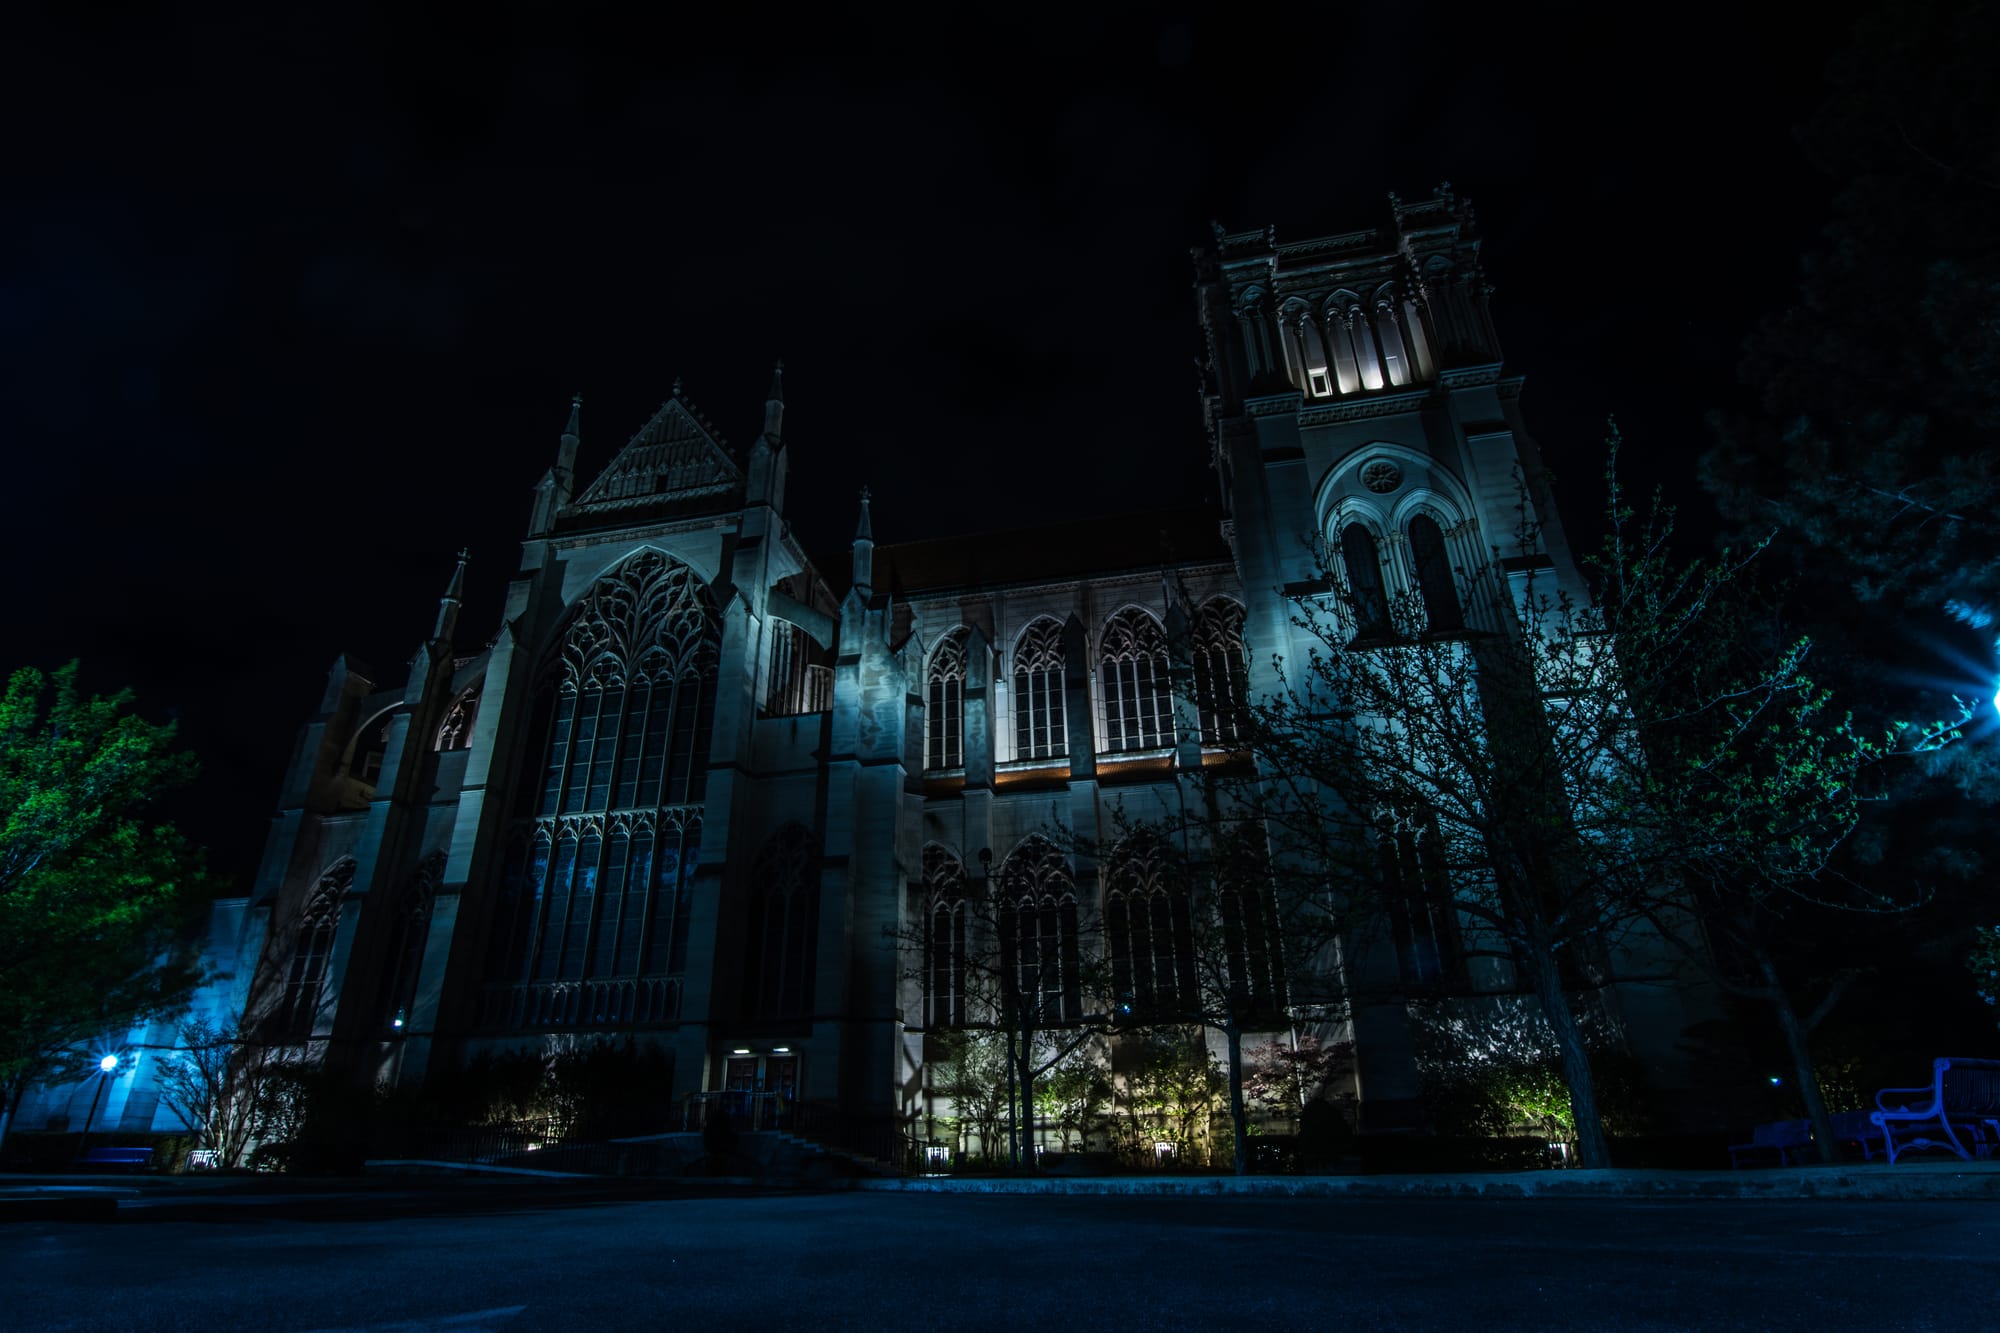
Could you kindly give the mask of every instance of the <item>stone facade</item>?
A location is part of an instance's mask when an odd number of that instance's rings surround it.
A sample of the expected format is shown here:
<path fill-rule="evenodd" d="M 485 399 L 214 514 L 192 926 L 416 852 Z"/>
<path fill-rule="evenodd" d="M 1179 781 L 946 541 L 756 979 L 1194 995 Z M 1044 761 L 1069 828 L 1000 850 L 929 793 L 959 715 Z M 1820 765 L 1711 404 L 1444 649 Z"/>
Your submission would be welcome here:
<path fill-rule="evenodd" d="M 1357 526 L 1371 535 L 1387 593 L 1417 589 L 1428 542 L 1442 541 L 1449 569 L 1534 561 L 1581 594 L 1491 322 L 1471 209 L 1444 189 L 1429 201 L 1393 204 L 1381 228 L 1285 245 L 1269 230 L 1223 234 L 1196 256 L 1198 310 L 1210 347 L 1205 412 L 1222 505 L 1208 512 L 1111 516 L 1084 526 L 875 547 L 865 494 L 843 593 L 819 571 L 788 529 L 782 378 L 775 376 L 756 441 L 739 456 L 680 391 L 582 488 L 577 410 L 538 488 L 522 560 L 497 630 L 461 633 L 456 577 L 406 675 L 335 662 L 319 710 L 302 730 L 254 888 L 217 912 L 237 940 L 218 1007 L 243 1013 L 246 1026 L 387 1080 L 564 1035 L 633 1037 L 671 1061 L 675 1094 L 754 1084 L 877 1121 L 914 1125 L 925 1112 L 926 999 L 898 945 L 921 910 L 928 864 L 983 875 L 1055 822 L 1087 843 L 1110 836 L 1117 809 L 1140 818 L 1176 806 L 1202 768 L 1250 763 L 1186 697 L 1165 698 L 1168 643 L 1195 641 L 1258 692 L 1275 686 L 1272 661 L 1309 651 L 1286 598 L 1324 576 L 1312 550 Z M 1416 1081 L 1398 1012 L 1380 1007 L 1352 1017 L 1364 1128 L 1406 1124 Z M 1523 483 L 1544 534 L 1537 552 L 1514 551 Z M 1104 888 L 1083 857 L 1070 870 L 1082 912 L 1098 911 Z M 1646 1021 L 1667 1039 L 1683 1015 L 1656 1001 Z M 1473 988 L 1507 989 L 1508 978 L 1489 970 Z M 1352 967 L 1395 967 L 1362 950 Z"/>

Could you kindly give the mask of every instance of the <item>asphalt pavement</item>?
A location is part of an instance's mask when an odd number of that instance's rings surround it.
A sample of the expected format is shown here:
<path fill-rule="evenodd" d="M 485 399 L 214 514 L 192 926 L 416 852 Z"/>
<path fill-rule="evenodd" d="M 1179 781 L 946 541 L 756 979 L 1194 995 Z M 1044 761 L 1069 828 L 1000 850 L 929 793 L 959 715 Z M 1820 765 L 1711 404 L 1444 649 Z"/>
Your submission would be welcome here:
<path fill-rule="evenodd" d="M 134 1208 L 111 1223 L 15 1222 L 0 1226 L 0 1320 L 20 1329 L 428 1330 L 918 1328 L 1618 1329 L 1972 1329 L 2000 1327 L 2000 1209 L 1984 1200 L 1325 1197 L 1070 1194 L 1026 1196 L 856 1191 L 615 1200 L 562 1189 L 539 1195 L 514 1183 L 494 1189 L 357 1191 L 377 1206 L 319 1217 L 270 1202 L 177 1219 L 171 1206 Z"/>

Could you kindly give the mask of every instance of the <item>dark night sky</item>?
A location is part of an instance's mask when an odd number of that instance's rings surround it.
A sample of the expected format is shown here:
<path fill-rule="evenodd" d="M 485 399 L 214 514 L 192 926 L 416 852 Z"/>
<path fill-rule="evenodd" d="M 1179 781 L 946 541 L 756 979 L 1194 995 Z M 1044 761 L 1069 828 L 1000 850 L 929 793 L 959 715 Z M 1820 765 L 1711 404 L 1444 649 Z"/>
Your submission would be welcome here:
<path fill-rule="evenodd" d="M 1479 207 L 1508 359 L 1530 378 L 1524 410 L 1562 475 L 1573 527 L 1590 516 L 1604 415 L 1617 412 L 1638 469 L 1691 499 L 1706 410 L 1735 400 L 1735 345 L 1759 314 L 1785 301 L 1827 200 L 1791 135 L 1819 98 L 1824 58 L 1845 39 L 1844 5 L 1799 28 L 1758 6 L 1607 12 L 1338 4 L 1209 12 L 1070 7 L 984 29 L 763 7 L 635 21 L 621 5 L 341 8 L 164 17 L 153 9 L 55 4 L 9 26 L 0 85 L 11 141 L 0 227 L 0 402 L 6 426 L 4 665 L 83 659 L 96 686 L 134 685 L 147 713 L 176 715 L 207 771 L 179 813 L 225 872 L 252 869 L 283 763 L 336 653 L 400 664 L 425 634 L 456 548 L 472 548 L 467 638 L 491 633 L 536 481 L 551 460 L 572 391 L 585 394 L 583 473 L 592 474 L 684 376 L 688 395 L 740 449 L 754 439 L 772 358 L 786 358 L 793 522 L 838 581 L 859 485 L 871 484 L 883 542 L 1201 499 L 1208 483 L 1191 360 L 1200 349 L 1187 255 L 1214 219 L 1295 239 L 1378 223 L 1386 190 L 1420 197 L 1445 178 Z"/>

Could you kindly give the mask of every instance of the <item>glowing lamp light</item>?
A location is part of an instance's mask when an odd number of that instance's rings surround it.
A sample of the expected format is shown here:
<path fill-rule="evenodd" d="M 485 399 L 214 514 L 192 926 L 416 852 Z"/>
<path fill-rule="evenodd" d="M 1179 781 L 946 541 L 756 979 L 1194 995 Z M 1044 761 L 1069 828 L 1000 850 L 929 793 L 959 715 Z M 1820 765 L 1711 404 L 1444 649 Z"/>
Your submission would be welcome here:
<path fill-rule="evenodd" d="M 748 1048 L 733 1048 L 731 1054 L 739 1056 L 747 1055 L 751 1053 Z"/>
<path fill-rule="evenodd" d="M 400 1030 L 404 1028 L 406 1021 L 406 1014 L 405 1010 L 399 1008 L 392 1019 L 391 1025 L 393 1029 Z"/>
<path fill-rule="evenodd" d="M 1782 1086 L 1782 1079 L 1780 1076 L 1773 1075 L 1768 1078 L 1769 1084 L 1774 1087 Z"/>
<path fill-rule="evenodd" d="M 106 1054 L 99 1062 L 99 1067 L 102 1072 L 108 1074 L 115 1071 L 119 1063 L 119 1057 L 115 1054 Z"/>
<path fill-rule="evenodd" d="M 789 1054 L 791 1049 L 787 1046 L 778 1046 L 773 1048 L 773 1054 Z"/>

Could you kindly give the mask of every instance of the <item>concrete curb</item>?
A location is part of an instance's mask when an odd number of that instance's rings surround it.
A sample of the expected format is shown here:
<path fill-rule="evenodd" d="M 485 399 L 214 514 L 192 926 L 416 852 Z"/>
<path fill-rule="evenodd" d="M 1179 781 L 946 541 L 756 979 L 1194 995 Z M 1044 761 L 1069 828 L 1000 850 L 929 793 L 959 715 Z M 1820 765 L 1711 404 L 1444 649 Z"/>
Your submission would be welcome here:
<path fill-rule="evenodd" d="M 363 1163 L 364 1174 L 417 1175 L 491 1175 L 562 1180 L 581 1180 L 602 1178 L 582 1173 L 511 1167 L 487 1164 L 423 1159 L 372 1159 Z"/>
<path fill-rule="evenodd" d="M 1861 1200 L 2000 1199 L 2000 1163 L 1832 1167 L 1726 1173 L 1614 1170 L 1578 1170 L 1471 1175 L 1312 1177 L 1192 1177 L 1188 1176 L 856 1179 L 845 1186 L 854 1190 L 944 1194 L 1287 1198 L 1291 1197 L 1404 1198 Z"/>

